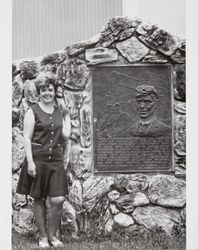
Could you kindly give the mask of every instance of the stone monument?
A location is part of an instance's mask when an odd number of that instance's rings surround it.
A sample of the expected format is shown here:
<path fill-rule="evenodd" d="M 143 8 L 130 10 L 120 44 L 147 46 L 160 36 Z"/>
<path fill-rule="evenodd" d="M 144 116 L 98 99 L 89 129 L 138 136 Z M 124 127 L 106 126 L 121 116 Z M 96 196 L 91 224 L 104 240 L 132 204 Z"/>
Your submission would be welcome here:
<path fill-rule="evenodd" d="M 100 33 L 91 39 L 69 46 L 62 50 L 40 57 L 13 62 L 13 90 L 12 94 L 13 104 L 13 120 L 12 124 L 13 154 L 12 162 L 13 182 L 13 195 L 12 199 L 13 211 L 13 229 L 21 233 L 35 231 L 33 216 L 31 209 L 33 202 L 31 198 L 16 194 L 16 186 L 24 156 L 23 140 L 22 135 L 24 113 L 31 104 L 37 101 L 35 85 L 35 78 L 41 72 L 46 73 L 50 71 L 56 78 L 59 85 L 56 103 L 62 110 L 70 109 L 72 130 L 65 157 L 65 161 L 70 181 L 68 198 L 75 211 L 68 219 L 68 213 L 64 206 L 62 224 L 72 223 L 76 231 L 88 231 L 111 233 L 117 225 L 122 229 L 128 228 L 130 232 L 148 230 L 159 227 L 169 234 L 174 226 L 185 221 L 185 173 L 186 169 L 185 134 L 185 41 L 161 29 L 156 25 L 145 22 L 139 19 L 129 19 L 125 17 L 117 17 L 111 19 Z"/>

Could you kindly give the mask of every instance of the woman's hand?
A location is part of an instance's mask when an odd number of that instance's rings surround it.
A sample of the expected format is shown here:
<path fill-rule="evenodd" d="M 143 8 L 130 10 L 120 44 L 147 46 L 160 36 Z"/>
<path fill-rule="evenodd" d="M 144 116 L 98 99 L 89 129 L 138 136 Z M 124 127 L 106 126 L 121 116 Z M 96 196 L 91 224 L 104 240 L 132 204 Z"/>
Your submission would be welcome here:
<path fill-rule="evenodd" d="M 35 178 L 36 176 L 36 167 L 34 163 L 35 162 L 30 162 L 32 163 L 28 163 L 28 173 L 31 177 Z"/>

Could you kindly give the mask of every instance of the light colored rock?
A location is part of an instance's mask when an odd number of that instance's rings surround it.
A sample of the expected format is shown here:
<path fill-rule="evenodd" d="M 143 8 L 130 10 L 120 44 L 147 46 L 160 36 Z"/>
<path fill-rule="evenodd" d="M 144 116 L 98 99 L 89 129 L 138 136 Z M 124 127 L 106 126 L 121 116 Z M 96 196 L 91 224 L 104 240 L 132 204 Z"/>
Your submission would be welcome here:
<path fill-rule="evenodd" d="M 115 61 L 118 59 L 118 52 L 116 50 L 104 48 L 102 47 L 96 47 L 98 48 L 90 49 L 86 50 L 85 55 L 86 60 L 89 62 L 89 65 L 95 65 L 97 64 L 110 62 Z"/>
<path fill-rule="evenodd" d="M 24 83 L 24 94 L 26 101 L 30 102 L 31 103 L 37 103 L 38 101 L 38 96 L 35 85 L 34 81 L 26 80 Z"/>
<path fill-rule="evenodd" d="M 111 202 L 116 200 L 120 197 L 120 193 L 116 190 L 114 190 L 108 193 L 108 198 Z"/>
<path fill-rule="evenodd" d="M 90 105 L 82 105 L 84 106 L 80 109 L 80 113 L 81 135 L 80 139 L 81 145 L 84 148 L 90 147 L 91 145 L 91 113 L 91 109 Z"/>
<path fill-rule="evenodd" d="M 174 101 L 174 109 L 177 113 L 185 115 L 186 113 L 186 103 L 184 102 L 178 101 Z"/>
<path fill-rule="evenodd" d="M 13 221 L 12 225 L 14 230 L 19 233 L 21 234 L 36 233 L 37 229 L 36 225 L 35 224 L 35 219 L 32 210 L 27 208 L 21 208 L 19 211 L 15 210 L 13 210 Z"/>
<path fill-rule="evenodd" d="M 149 198 L 152 203 L 163 206 L 168 207 L 182 207 L 184 206 L 186 201 L 185 192 L 185 181 L 180 179 L 175 178 L 174 176 L 166 175 L 155 175 L 151 180 L 149 184 L 149 191 L 148 189 L 149 194 Z"/>
<path fill-rule="evenodd" d="M 101 197 L 108 192 L 109 192 L 110 188 L 113 184 L 114 183 L 114 179 L 112 177 L 96 176 L 90 176 L 83 184 L 83 204 L 89 213 L 90 212 Z"/>
<path fill-rule="evenodd" d="M 104 229 L 105 233 L 111 233 L 113 229 L 114 223 L 114 221 L 111 216 L 110 216 L 108 220 L 105 225 L 105 228 Z"/>
<path fill-rule="evenodd" d="M 18 173 L 14 173 L 12 176 L 12 194 L 15 194 L 16 192 L 17 185 L 19 178 L 19 174 Z"/>
<path fill-rule="evenodd" d="M 123 227 L 129 227 L 129 226 L 134 224 L 134 222 L 131 216 L 128 215 L 123 213 L 120 213 L 114 216 L 114 222 L 120 226 Z"/>
<path fill-rule="evenodd" d="M 14 127 L 12 130 L 12 171 L 14 172 L 18 171 L 21 166 L 21 165 L 23 162 L 25 157 L 24 144 L 23 134 L 21 130 L 18 127 Z"/>
<path fill-rule="evenodd" d="M 180 220 L 180 216 L 178 212 L 173 210 L 157 206 L 149 207 L 151 206 L 147 206 L 145 207 L 139 207 L 134 210 L 132 214 L 132 216 L 138 224 L 142 225 L 146 228 L 150 230 L 156 229 L 157 227 L 161 227 L 163 230 L 169 234 L 171 234 L 171 231 L 174 225 L 178 224 Z"/>
<path fill-rule="evenodd" d="M 76 215 L 77 215 L 76 211 L 72 205 L 69 201 L 69 200 L 66 199 L 63 204 L 63 208 L 62 217 L 63 224 L 74 223 L 75 223 L 76 219 Z"/>
<path fill-rule="evenodd" d="M 149 200 L 148 199 L 144 193 L 139 192 L 135 194 L 133 199 L 133 203 L 132 203 L 134 207 L 143 206 L 149 204 Z"/>
<path fill-rule="evenodd" d="M 87 178 L 91 173 L 93 169 L 92 168 L 91 148 L 83 148 L 77 144 L 71 146 L 70 157 L 70 162 L 71 168 L 77 178 L 82 178 L 87 179 Z"/>
<path fill-rule="evenodd" d="M 133 37 L 131 38 L 126 40 L 122 42 L 116 44 L 116 47 L 120 52 L 128 61 L 132 63 L 132 62 L 136 62 L 142 59 L 149 51 L 149 50 L 147 47 L 137 40 L 137 38 Z"/>
<path fill-rule="evenodd" d="M 120 212 L 118 208 L 117 208 L 115 204 L 110 204 L 110 210 L 113 215 L 115 215 L 119 213 Z"/>
<path fill-rule="evenodd" d="M 73 182 L 69 192 L 69 200 L 74 207 L 78 210 L 82 207 L 82 188 L 81 184 L 79 180 L 74 180 L 74 182 Z"/>

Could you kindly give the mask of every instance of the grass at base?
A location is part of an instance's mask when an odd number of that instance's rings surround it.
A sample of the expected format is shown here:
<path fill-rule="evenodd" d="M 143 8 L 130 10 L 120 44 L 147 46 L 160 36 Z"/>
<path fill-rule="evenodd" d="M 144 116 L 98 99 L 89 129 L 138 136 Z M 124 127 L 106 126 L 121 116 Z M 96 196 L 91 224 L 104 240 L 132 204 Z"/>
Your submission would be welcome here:
<path fill-rule="evenodd" d="M 120 250 L 118 249 L 125 250 L 185 250 L 186 248 L 185 242 L 185 238 L 175 237 L 164 238 L 159 235 L 153 235 L 152 233 L 151 237 L 147 237 L 145 238 L 141 236 L 137 236 L 125 237 L 117 235 L 117 237 L 111 236 L 105 238 L 103 237 L 99 238 L 82 236 L 79 240 L 74 240 L 69 237 L 65 236 L 63 239 L 64 247 L 55 249 L 79 250 Z M 13 245 L 12 250 L 25 250 L 38 249 L 38 236 L 28 235 L 24 236 L 13 231 L 12 240 Z"/>

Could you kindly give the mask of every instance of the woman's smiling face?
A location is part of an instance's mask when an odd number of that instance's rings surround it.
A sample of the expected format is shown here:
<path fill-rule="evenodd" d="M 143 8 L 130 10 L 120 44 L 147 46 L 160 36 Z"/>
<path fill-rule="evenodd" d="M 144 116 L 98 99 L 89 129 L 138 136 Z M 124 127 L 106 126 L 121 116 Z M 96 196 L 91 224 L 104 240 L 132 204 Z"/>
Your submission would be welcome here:
<path fill-rule="evenodd" d="M 55 96 L 55 90 L 53 85 L 51 84 L 44 86 L 40 88 L 40 96 L 39 94 L 41 102 L 45 103 L 46 104 L 53 103 Z"/>

